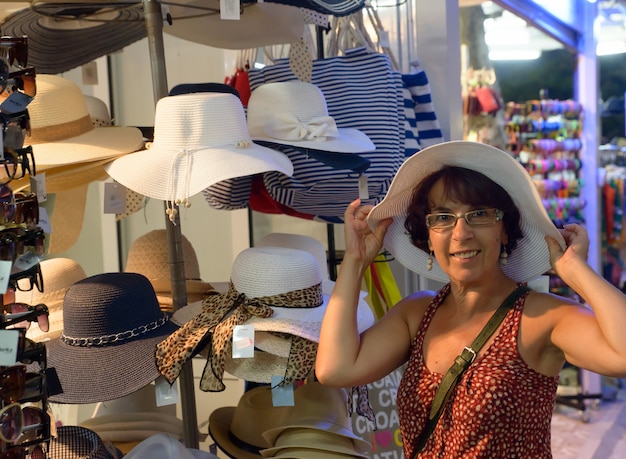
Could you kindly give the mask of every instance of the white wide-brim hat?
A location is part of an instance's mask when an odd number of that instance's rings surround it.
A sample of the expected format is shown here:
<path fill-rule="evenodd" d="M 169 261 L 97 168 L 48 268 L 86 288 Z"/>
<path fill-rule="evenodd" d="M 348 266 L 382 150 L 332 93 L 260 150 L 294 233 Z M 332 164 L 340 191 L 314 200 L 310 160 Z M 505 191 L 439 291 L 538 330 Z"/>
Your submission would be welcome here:
<path fill-rule="evenodd" d="M 108 159 L 139 150 L 144 144 L 142 133 L 138 128 L 117 126 L 98 127 L 94 126 L 83 94 L 78 86 L 72 81 L 55 75 L 37 74 L 37 95 L 28 106 L 31 125 L 31 134 L 24 140 L 32 146 L 38 170 L 44 171 L 49 168 Z"/>
<path fill-rule="evenodd" d="M 321 90 L 315 84 L 299 81 L 265 83 L 252 91 L 247 108 L 248 129 L 253 140 L 291 146 L 301 149 L 309 149 L 340 153 L 360 153 L 374 151 L 376 147 L 366 134 L 357 129 L 337 127 L 334 119 L 329 115 L 325 98 Z"/>
<path fill-rule="evenodd" d="M 247 129 L 244 110 L 240 100 L 232 94 L 222 93 L 196 93 L 162 97 L 157 103 L 155 119 L 154 140 L 149 149 L 122 156 L 106 166 L 107 173 L 114 179 L 130 189 L 149 197 L 172 202 L 189 198 L 211 185 L 227 179 L 272 171 L 277 171 L 290 176 L 293 172 L 293 166 L 289 158 L 282 153 L 253 143 Z"/>
<path fill-rule="evenodd" d="M 549 252 L 545 237 L 549 236 L 555 238 L 565 249 L 565 241 L 548 215 L 536 187 L 527 171 L 512 155 L 487 144 L 468 141 L 450 141 L 428 147 L 408 158 L 398 170 L 384 199 L 372 209 L 367 218 L 369 226 L 373 229 L 384 219 L 393 217 L 393 222 L 388 229 L 384 241 L 384 246 L 403 266 L 420 275 L 441 282 L 448 282 L 449 278 L 435 259 L 431 270 L 426 269 L 429 254 L 414 246 L 404 226 L 408 206 L 412 198 L 414 188 L 426 177 L 445 166 L 457 166 L 480 172 L 499 185 L 508 193 L 520 212 L 520 225 L 523 235 L 502 269 L 506 275 L 519 282 L 525 282 L 536 278 L 551 269 Z"/>
<path fill-rule="evenodd" d="M 239 20 L 223 20 L 220 15 L 220 2 L 216 0 L 185 0 L 168 6 L 172 21 L 171 25 L 164 24 L 163 32 L 176 37 L 217 48 L 230 49 L 245 49 L 280 44 L 289 44 L 300 39 L 304 32 L 305 23 L 300 8 L 295 6 L 272 3 L 245 3 L 241 5 L 242 9 Z"/>

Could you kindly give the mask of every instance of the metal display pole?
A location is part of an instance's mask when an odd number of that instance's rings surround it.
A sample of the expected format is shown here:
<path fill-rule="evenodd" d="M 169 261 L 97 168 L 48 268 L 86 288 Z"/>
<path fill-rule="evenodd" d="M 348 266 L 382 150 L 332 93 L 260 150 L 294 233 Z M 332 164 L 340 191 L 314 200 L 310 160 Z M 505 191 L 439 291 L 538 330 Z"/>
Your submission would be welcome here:
<path fill-rule="evenodd" d="M 149 47 L 155 105 L 163 97 L 168 96 L 168 90 L 165 63 L 162 28 L 163 22 L 161 6 L 157 0 L 143 0 L 144 13 Z M 186 305 L 187 301 L 182 243 L 182 236 L 179 215 L 177 214 L 173 223 L 164 212 L 167 239 L 172 291 L 172 296 L 174 311 Z M 184 366 L 179 378 L 185 447 L 199 449 L 199 438 L 193 379 L 192 361 L 190 360 Z"/>

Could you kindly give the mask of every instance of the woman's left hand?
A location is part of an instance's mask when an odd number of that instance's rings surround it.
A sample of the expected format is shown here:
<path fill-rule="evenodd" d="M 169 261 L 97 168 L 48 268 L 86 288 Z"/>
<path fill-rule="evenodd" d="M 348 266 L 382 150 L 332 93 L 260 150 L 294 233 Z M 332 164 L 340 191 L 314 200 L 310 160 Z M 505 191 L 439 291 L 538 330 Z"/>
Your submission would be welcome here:
<path fill-rule="evenodd" d="M 559 273 L 559 268 L 575 258 L 581 259 L 585 261 L 587 260 L 589 245 L 589 240 L 587 231 L 583 226 L 576 224 L 568 224 L 559 230 L 566 243 L 566 247 L 565 251 L 553 237 L 546 237 L 546 241 L 549 249 L 551 266 Z"/>

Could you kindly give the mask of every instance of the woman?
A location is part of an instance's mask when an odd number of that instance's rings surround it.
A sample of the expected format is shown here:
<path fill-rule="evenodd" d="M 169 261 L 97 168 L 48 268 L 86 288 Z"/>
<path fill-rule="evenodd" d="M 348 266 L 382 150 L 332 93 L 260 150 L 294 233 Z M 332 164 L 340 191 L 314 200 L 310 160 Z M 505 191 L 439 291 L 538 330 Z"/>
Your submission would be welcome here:
<path fill-rule="evenodd" d="M 459 353 L 474 340 L 503 300 L 518 286 L 553 269 L 591 308 L 569 298 L 532 291 L 521 296 L 456 385 L 436 426 L 418 457 L 481 457 L 550 458 L 550 421 L 556 398 L 558 375 L 566 361 L 599 374 L 626 377 L 626 296 L 600 276 L 586 263 L 589 241 L 585 228 L 573 223 L 558 231 L 549 219 L 529 174 L 507 153 L 480 143 L 457 141 L 435 145 L 412 156 L 399 169 L 384 200 L 375 207 L 353 201 L 345 212 L 346 249 L 340 272 L 323 321 L 316 363 L 316 377 L 325 385 L 348 387 L 377 381 L 401 365 L 408 363 L 398 391 L 397 406 L 406 458 L 415 457 L 419 433 L 424 429 L 437 386 Z M 438 292 L 420 291 L 403 299 L 372 327 L 358 336 L 355 323 L 357 300 L 363 274 L 383 246 L 404 266 L 424 276 L 446 283 Z"/>

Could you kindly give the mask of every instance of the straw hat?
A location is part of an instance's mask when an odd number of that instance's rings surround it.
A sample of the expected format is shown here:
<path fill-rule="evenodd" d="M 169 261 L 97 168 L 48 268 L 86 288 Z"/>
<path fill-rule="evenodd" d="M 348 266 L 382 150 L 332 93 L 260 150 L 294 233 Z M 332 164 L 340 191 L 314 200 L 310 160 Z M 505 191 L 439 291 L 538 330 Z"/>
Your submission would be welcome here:
<path fill-rule="evenodd" d="M 288 429 L 311 429 L 352 439 L 355 453 L 366 454 L 371 450 L 371 445 L 353 432 L 352 421 L 347 411 L 348 393 L 345 389 L 325 386 L 317 382 L 312 382 L 303 385 L 294 391 L 294 405 L 290 407 L 290 412 L 287 419 L 278 427 L 271 427 L 263 432 L 263 436 L 274 448 L 279 443 L 279 439 Z M 290 446 L 313 447 L 315 443 L 307 443 L 303 442 L 298 445 L 293 436 L 289 435 L 290 440 L 283 443 Z"/>
<path fill-rule="evenodd" d="M 222 180 L 271 171 L 277 171 L 290 176 L 293 172 L 292 163 L 284 154 L 252 143 L 246 126 L 244 110 L 240 100 L 234 94 L 220 93 L 195 93 L 163 97 L 157 102 L 155 120 L 154 141 L 149 149 L 120 157 L 106 167 L 108 174 L 126 187 L 146 196 L 166 201 L 172 205 L 182 203 L 205 188 Z"/>
<path fill-rule="evenodd" d="M 329 457 L 335 457 L 370 458 L 368 454 L 358 452 L 353 438 L 320 429 L 319 427 L 324 425 L 325 419 L 319 419 L 317 428 L 286 428 L 276 439 L 273 447 L 260 451 L 261 455 L 266 458 L 277 457 L 293 457 L 294 452 L 303 450 L 307 452 L 306 458 Z M 363 445 L 358 446 L 364 449 L 370 449 Z"/>
<path fill-rule="evenodd" d="M 42 332 L 34 323 L 28 330 L 26 336 L 34 341 L 40 342 L 58 338 L 63 330 L 63 304 L 64 296 L 68 288 L 75 283 L 88 277 L 80 264 L 70 258 L 49 258 L 41 261 L 40 265 L 44 287 L 44 293 L 35 288 L 29 291 L 15 290 L 15 301 L 34 305 L 42 303 L 47 305 L 49 312 L 49 332 Z"/>
<path fill-rule="evenodd" d="M 172 36 L 218 48 L 231 49 L 245 49 L 280 44 L 289 44 L 300 39 L 304 32 L 304 21 L 300 8 L 283 4 L 261 3 L 242 3 L 242 10 L 239 20 L 222 20 L 219 13 L 220 9 L 219 0 L 186 0 L 168 6 L 172 20 L 172 24 L 163 28 L 164 32 Z"/>
<path fill-rule="evenodd" d="M 173 311 L 172 289 L 167 234 L 165 229 L 157 229 L 149 232 L 137 238 L 131 245 L 128 254 L 124 271 L 142 274 L 149 279 L 157 295 L 158 302 L 163 310 Z M 187 297 L 189 303 L 199 301 L 215 290 L 211 284 L 201 280 L 199 264 L 195 250 L 188 239 L 182 234 L 181 240 L 185 274 Z"/>
<path fill-rule="evenodd" d="M 247 108 L 248 129 L 253 140 L 293 146 L 302 149 L 309 149 L 340 153 L 361 153 L 375 150 L 375 146 L 365 133 L 353 128 L 338 128 L 335 121 L 329 114 L 323 93 L 315 84 L 298 81 L 265 83 L 252 91 Z"/>
<path fill-rule="evenodd" d="M 118 459 L 123 457 L 122 453 L 111 446 L 107 447 L 101 438 L 94 432 L 89 429 L 78 426 L 61 426 L 56 429 L 56 435 L 51 438 L 48 451 L 48 457 L 51 459 Z"/>
<path fill-rule="evenodd" d="M 6 8 L 0 16 L 3 20 L 0 25 L 3 35 L 17 37 L 28 36 L 28 65 L 37 68 L 37 85 L 39 86 L 40 74 L 58 74 L 87 63 L 99 57 L 115 52 L 145 37 L 146 33 L 142 3 L 138 2 L 131 4 L 115 0 L 108 1 L 105 5 L 84 1 L 77 5 L 68 8 L 68 2 L 52 2 L 49 0 L 41 2 L 11 2 L 13 9 Z"/>
<path fill-rule="evenodd" d="M 153 287 L 144 275 L 127 273 L 104 273 L 85 278 L 68 288 L 63 305 L 64 330 L 60 338 L 46 342 L 48 354 L 48 365 L 56 369 L 64 393 L 50 397 L 50 401 L 61 403 L 92 403 L 119 398 L 129 394 L 154 381 L 160 375 L 154 360 L 155 345 L 177 328 L 160 309 Z"/>
<path fill-rule="evenodd" d="M 209 433 L 219 447 L 231 457 L 239 459 L 257 459 L 261 457 L 259 451 L 272 446 L 262 435 L 264 430 L 281 426 L 291 411 L 288 406 L 273 406 L 271 388 L 267 386 L 258 386 L 245 392 L 240 398 L 236 407 L 228 406 L 219 407 L 212 412 L 209 417 Z"/>
<path fill-rule="evenodd" d="M 384 246 L 401 264 L 415 273 L 440 282 L 448 282 L 449 279 L 435 259 L 431 270 L 427 269 L 428 254 L 413 245 L 404 227 L 408 204 L 411 200 L 414 187 L 429 175 L 447 165 L 462 167 L 480 172 L 501 186 L 510 196 L 520 212 L 520 226 L 524 236 L 518 241 L 516 249 L 512 252 L 502 270 L 515 281 L 524 282 L 534 279 L 551 269 L 548 249 L 544 236 L 552 236 L 565 248 L 565 242 L 546 212 L 536 187 L 526 170 L 508 153 L 486 144 L 467 141 L 451 141 L 438 144 L 424 149 L 408 158 L 398 170 L 384 199 L 372 209 L 367 218 L 370 228 L 375 228 L 380 221 L 387 218 L 393 218 L 393 222 L 386 233 Z"/>
<path fill-rule="evenodd" d="M 143 147 L 143 138 L 140 130 L 133 127 L 94 127 L 83 93 L 78 86 L 70 80 L 58 76 L 41 74 L 37 76 L 37 95 L 28 107 L 31 123 L 31 134 L 25 141 L 32 144 L 38 170 L 64 165 L 108 159 L 138 150 Z"/>

